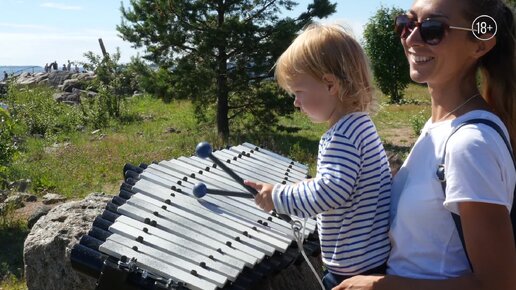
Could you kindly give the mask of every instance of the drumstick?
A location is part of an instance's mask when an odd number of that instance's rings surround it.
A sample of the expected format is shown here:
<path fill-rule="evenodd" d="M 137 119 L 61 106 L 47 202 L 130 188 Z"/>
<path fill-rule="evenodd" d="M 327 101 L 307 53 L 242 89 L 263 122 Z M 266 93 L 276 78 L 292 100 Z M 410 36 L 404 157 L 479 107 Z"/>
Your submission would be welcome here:
<path fill-rule="evenodd" d="M 241 192 L 230 191 L 213 189 L 208 188 L 205 184 L 201 182 L 202 183 L 197 183 L 193 188 L 193 193 L 195 197 L 200 198 L 204 197 L 207 193 L 217 195 L 221 195 L 239 197 L 249 198 L 252 197 L 249 193 Z"/>

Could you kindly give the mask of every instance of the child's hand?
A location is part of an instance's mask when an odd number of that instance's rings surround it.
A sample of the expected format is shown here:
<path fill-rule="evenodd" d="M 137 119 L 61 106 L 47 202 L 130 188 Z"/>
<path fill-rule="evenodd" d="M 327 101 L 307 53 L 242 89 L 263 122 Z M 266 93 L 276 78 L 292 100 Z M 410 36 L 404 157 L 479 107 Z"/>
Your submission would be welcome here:
<path fill-rule="evenodd" d="M 265 211 L 268 212 L 274 209 L 274 206 L 272 198 L 272 191 L 274 186 L 270 184 L 252 182 L 252 181 L 245 180 L 244 183 L 249 186 L 255 188 L 258 192 L 258 193 L 255 198 L 255 203 L 261 208 Z"/>

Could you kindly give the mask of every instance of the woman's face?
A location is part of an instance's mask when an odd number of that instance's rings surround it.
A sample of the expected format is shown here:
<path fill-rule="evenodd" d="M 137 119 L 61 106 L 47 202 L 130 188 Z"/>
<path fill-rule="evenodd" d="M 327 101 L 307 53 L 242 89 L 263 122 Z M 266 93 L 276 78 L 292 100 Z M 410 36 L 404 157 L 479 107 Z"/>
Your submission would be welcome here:
<path fill-rule="evenodd" d="M 476 59 L 473 53 L 477 48 L 471 37 L 471 31 L 467 31 L 452 29 L 447 29 L 441 41 L 436 45 L 429 45 L 422 40 L 420 33 L 420 27 L 416 27 L 405 39 L 401 40 L 410 68 L 410 76 L 415 82 L 433 84 L 445 83 L 463 74 L 475 65 Z M 407 14 L 410 20 L 421 22 L 426 19 L 430 18 L 438 20 L 452 26 L 471 28 L 471 23 L 465 20 L 463 10 L 464 1 L 434 0 L 416 0 Z"/>

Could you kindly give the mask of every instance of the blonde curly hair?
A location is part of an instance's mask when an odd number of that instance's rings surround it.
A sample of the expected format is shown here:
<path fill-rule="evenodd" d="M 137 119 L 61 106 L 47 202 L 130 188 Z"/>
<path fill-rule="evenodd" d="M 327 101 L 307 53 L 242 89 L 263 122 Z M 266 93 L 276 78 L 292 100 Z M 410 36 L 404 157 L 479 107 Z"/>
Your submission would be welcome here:
<path fill-rule="evenodd" d="M 363 111 L 368 112 L 372 111 L 376 100 L 374 94 L 371 72 L 368 60 L 363 49 L 353 36 L 340 25 L 336 24 L 319 24 L 315 23 L 308 25 L 279 58 L 275 65 L 275 77 L 280 87 L 292 94 L 292 90 L 289 85 L 298 74 L 307 74 L 322 82 L 324 74 L 332 74 L 338 79 L 340 89 L 339 99 L 345 111 L 350 112 Z"/>

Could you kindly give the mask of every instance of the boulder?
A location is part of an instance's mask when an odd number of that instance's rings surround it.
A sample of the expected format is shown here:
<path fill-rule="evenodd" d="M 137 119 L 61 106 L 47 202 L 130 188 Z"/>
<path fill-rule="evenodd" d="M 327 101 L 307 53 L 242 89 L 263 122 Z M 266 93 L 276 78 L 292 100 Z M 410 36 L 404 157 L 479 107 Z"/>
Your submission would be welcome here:
<path fill-rule="evenodd" d="M 68 92 L 72 92 L 73 89 L 84 89 L 84 83 L 80 81 L 77 79 L 72 78 L 72 79 L 65 80 L 62 86 L 62 91 Z"/>
<path fill-rule="evenodd" d="M 55 93 L 53 96 L 55 101 L 59 102 L 77 105 L 81 103 L 81 90 L 74 88 L 72 88 L 72 92 Z"/>
<path fill-rule="evenodd" d="M 27 225 L 30 230 L 38 220 L 45 215 L 51 210 L 51 207 L 47 205 L 44 205 L 39 207 L 28 217 L 27 221 Z"/>
<path fill-rule="evenodd" d="M 79 73 L 73 74 L 71 78 L 76 79 L 80 81 L 89 81 L 95 79 L 95 74 L 92 72 L 88 72 L 84 73 Z"/>
<path fill-rule="evenodd" d="M 96 280 L 72 269 L 70 258 L 70 251 L 83 235 L 87 233 L 91 226 L 95 217 L 101 214 L 107 203 L 112 197 L 104 194 L 94 193 L 82 200 L 68 202 L 55 207 L 37 221 L 31 230 L 24 243 L 24 269 L 27 286 L 29 290 L 88 290 L 95 289 Z"/>
<path fill-rule="evenodd" d="M 66 200 L 66 198 L 58 194 L 52 193 L 48 193 L 42 197 L 42 200 L 43 204 L 53 204 L 61 202 Z"/>
<path fill-rule="evenodd" d="M 48 85 L 56 88 L 64 83 L 64 81 L 70 79 L 73 73 L 66 71 L 53 71 L 48 74 Z"/>
<path fill-rule="evenodd" d="M 21 193 L 15 193 L 5 199 L 3 203 L 5 205 L 3 206 L 9 207 L 13 209 L 18 209 L 24 206 L 23 201 L 23 197 Z"/>

